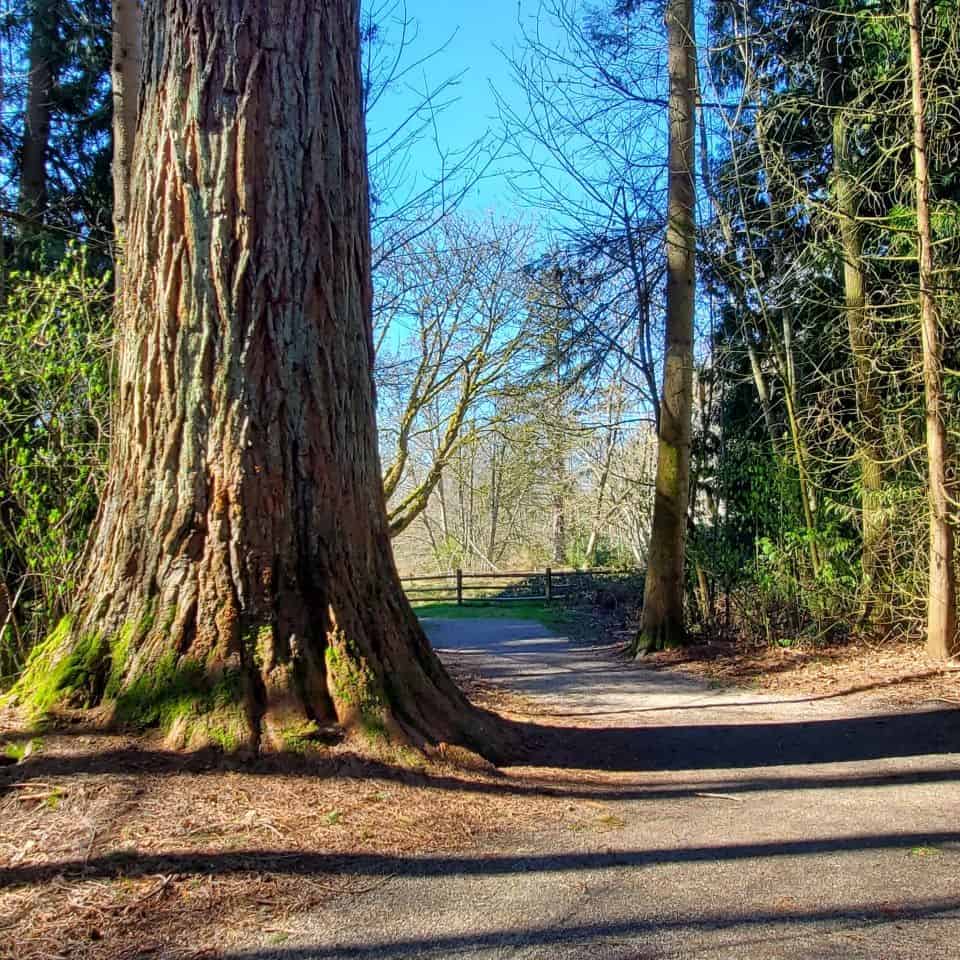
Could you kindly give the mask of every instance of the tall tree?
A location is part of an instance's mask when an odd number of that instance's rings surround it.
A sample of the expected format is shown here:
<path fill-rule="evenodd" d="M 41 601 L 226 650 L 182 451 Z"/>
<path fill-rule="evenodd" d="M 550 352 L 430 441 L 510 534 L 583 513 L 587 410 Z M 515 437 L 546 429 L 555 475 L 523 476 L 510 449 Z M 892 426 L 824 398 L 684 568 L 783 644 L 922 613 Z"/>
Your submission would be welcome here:
<path fill-rule="evenodd" d="M 31 221 L 42 214 L 47 202 L 47 157 L 49 145 L 54 77 L 53 59 L 57 12 L 54 0 L 35 0 L 32 9 L 27 65 L 29 74 L 21 153 L 19 212 Z"/>
<path fill-rule="evenodd" d="M 883 407 L 875 371 L 876 346 L 871 334 L 865 271 L 863 263 L 863 230 L 858 188 L 849 118 L 843 95 L 842 55 L 838 50 L 833 53 L 831 65 L 824 71 L 828 88 L 827 99 L 834 104 L 832 144 L 835 200 L 839 222 L 840 245 L 843 263 L 844 304 L 858 416 L 857 458 L 859 465 L 861 494 L 862 544 L 861 619 L 868 624 L 889 613 L 890 599 L 882 581 L 889 583 L 890 543 L 884 505 L 884 476 Z"/>
<path fill-rule="evenodd" d="M 134 147 L 124 277 L 119 306 L 119 377 L 109 475 L 74 612 L 37 652 L 15 692 L 39 710 L 63 701 L 113 703 L 117 719 L 165 726 L 173 743 L 253 748 L 280 747 L 316 722 L 338 721 L 343 727 L 423 743 L 443 740 L 495 751 L 501 730 L 470 706 L 440 666 L 402 592 L 392 559 L 374 424 L 368 200 L 356 1 L 267 5 L 251 0 L 150 0 L 145 7 L 140 119 Z"/>
<path fill-rule="evenodd" d="M 664 367 L 660 409 L 656 491 L 646 577 L 644 603 L 639 635 L 634 645 L 637 653 L 681 644 L 684 637 L 684 568 L 691 442 L 695 273 L 695 180 L 696 132 L 695 118 L 696 58 L 693 0 L 668 0 L 666 11 L 669 79 L 669 127 L 667 253 L 667 302 Z"/>
<path fill-rule="evenodd" d="M 113 218 L 115 239 L 121 244 L 125 235 L 132 159 L 138 116 L 138 98 L 141 62 L 141 13 L 139 0 L 112 0 L 112 47 L 111 70 L 113 105 L 113 169 L 114 203 Z"/>
<path fill-rule="evenodd" d="M 932 657 L 946 658 L 958 649 L 954 531 L 949 514 L 952 503 L 948 486 L 948 446 L 946 424 L 946 395 L 944 387 L 943 345 L 936 293 L 930 208 L 930 184 L 925 113 L 926 105 L 920 0 L 908 0 L 913 128 L 913 144 L 919 260 L 920 301 L 929 493 L 929 561 L 927 649 Z"/>

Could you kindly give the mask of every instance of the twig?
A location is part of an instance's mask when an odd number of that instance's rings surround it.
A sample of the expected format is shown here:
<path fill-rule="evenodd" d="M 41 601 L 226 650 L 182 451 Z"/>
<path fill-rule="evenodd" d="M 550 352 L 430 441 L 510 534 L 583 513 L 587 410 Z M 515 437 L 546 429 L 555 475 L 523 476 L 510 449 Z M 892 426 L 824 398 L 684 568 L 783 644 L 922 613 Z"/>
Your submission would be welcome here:
<path fill-rule="evenodd" d="M 732 802 L 743 803 L 743 798 L 727 794 L 706 792 L 696 792 L 693 796 L 701 798 L 726 800 Z"/>

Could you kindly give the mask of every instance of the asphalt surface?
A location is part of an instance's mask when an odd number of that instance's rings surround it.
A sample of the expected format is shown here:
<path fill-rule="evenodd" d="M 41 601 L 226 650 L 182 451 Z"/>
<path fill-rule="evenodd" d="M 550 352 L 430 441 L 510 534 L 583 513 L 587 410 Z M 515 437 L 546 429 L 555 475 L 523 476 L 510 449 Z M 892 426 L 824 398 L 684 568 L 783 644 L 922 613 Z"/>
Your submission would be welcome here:
<path fill-rule="evenodd" d="M 532 698 L 541 714 L 543 752 L 532 759 L 560 792 L 557 809 L 589 810 L 574 827 L 560 814 L 541 827 L 501 838 L 496 845 L 454 855 L 356 861 L 353 873 L 369 877 L 376 892 L 338 899 L 297 920 L 297 934 L 280 947 L 258 946 L 228 954 L 235 960 L 296 960 L 346 958 L 516 958 L 524 960 L 639 960 L 643 958 L 960 958 L 960 711 L 937 704 L 908 713 L 887 714 L 839 701 L 784 700 L 710 689 L 696 680 L 615 663 L 607 651 L 576 645 L 530 621 L 489 620 L 433 621 L 424 623 L 439 653 Z M 581 771 L 593 771 L 589 802 L 584 800 Z M 529 768 L 504 773 L 520 778 L 532 774 Z"/>

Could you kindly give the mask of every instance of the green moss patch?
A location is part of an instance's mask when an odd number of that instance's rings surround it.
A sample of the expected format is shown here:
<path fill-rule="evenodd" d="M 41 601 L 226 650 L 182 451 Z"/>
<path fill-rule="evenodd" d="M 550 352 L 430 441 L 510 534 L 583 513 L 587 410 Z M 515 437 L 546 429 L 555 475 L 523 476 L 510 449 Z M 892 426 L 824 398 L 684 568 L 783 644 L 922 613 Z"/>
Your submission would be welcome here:
<path fill-rule="evenodd" d="M 24 673 L 11 692 L 12 699 L 24 706 L 35 720 L 48 714 L 59 702 L 72 702 L 89 703 L 96 691 L 97 677 L 101 675 L 108 651 L 108 645 L 102 636 L 87 634 L 75 639 L 73 635 L 73 617 L 67 616 L 62 619 L 46 639 L 33 650 Z"/>
<path fill-rule="evenodd" d="M 337 704 L 371 741 L 388 740 L 386 699 L 383 689 L 366 660 L 341 631 L 333 631 L 328 637 L 328 643 L 325 654 L 330 691 Z"/>
<path fill-rule="evenodd" d="M 103 699 L 112 700 L 119 694 L 130 659 L 139 642 L 153 626 L 152 606 L 138 621 L 125 624 L 112 637 L 94 631 L 77 635 L 73 616 L 64 617 L 45 640 L 34 649 L 23 674 L 11 692 L 11 699 L 23 705 L 35 720 L 40 720 L 61 703 L 88 708 Z"/>
<path fill-rule="evenodd" d="M 155 727 L 168 731 L 183 716 L 199 716 L 216 712 L 237 709 L 243 698 L 243 685 L 239 670 L 225 670 L 218 678 L 212 678 L 202 663 L 191 658 L 179 658 L 171 651 L 116 695 L 116 718 L 118 722 L 140 729 Z"/>

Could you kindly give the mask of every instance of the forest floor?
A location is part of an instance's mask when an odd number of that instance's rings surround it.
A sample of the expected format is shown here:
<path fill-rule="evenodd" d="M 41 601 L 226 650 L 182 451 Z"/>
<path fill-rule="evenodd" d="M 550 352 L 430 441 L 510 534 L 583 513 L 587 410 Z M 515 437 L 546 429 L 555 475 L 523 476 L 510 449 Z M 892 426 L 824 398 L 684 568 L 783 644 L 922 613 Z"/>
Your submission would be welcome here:
<path fill-rule="evenodd" d="M 56 957 L 257 960 L 429 957 L 597 958 L 601 960 L 658 957 L 798 958 L 802 957 L 941 958 L 960 933 L 960 676 L 925 663 L 917 652 L 847 648 L 845 655 L 779 652 L 736 657 L 695 650 L 625 664 L 615 644 L 572 643 L 533 620 L 425 621 L 433 641 L 473 698 L 523 723 L 531 748 L 520 765 L 499 770 L 465 770 L 410 755 L 401 763 L 371 763 L 338 744 L 319 754 L 245 763 L 210 756 L 169 754 L 153 741 L 107 734 L 79 723 L 37 735 L 0 716 L 0 739 L 16 764 L 0 767 L 0 957 L 22 960 Z"/>

